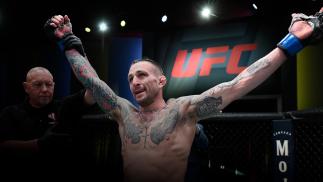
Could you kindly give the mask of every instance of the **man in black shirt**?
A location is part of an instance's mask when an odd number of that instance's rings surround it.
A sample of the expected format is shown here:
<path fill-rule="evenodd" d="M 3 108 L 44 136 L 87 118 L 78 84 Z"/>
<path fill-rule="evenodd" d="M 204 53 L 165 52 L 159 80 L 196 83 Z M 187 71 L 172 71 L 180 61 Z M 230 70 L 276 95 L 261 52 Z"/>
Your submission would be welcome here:
<path fill-rule="evenodd" d="M 55 143 L 53 138 L 50 134 L 50 129 L 57 124 L 56 117 L 60 103 L 61 102 L 53 100 L 54 86 L 55 85 L 52 74 L 45 68 L 41 67 L 34 67 L 28 71 L 25 82 L 22 83 L 27 96 L 24 102 L 20 104 L 9 106 L 3 109 L 0 114 L 0 157 L 2 165 L 5 166 L 8 171 L 17 170 L 24 170 L 24 171 L 47 168 L 43 165 L 46 163 L 51 163 L 49 156 L 57 152 L 51 151 L 51 145 Z M 66 140 L 66 136 L 60 136 L 58 135 L 54 138 L 62 137 Z"/>

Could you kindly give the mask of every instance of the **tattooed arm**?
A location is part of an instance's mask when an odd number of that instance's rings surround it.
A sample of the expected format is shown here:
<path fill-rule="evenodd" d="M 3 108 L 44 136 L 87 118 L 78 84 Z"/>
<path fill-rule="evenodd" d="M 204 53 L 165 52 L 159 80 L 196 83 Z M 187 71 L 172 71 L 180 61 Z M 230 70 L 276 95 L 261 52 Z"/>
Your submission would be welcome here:
<path fill-rule="evenodd" d="M 80 55 L 78 51 L 77 51 L 73 49 L 65 52 L 67 58 L 72 68 L 74 73 L 78 79 L 83 85 L 86 89 L 90 90 L 95 100 L 100 106 L 104 111 L 108 112 L 117 108 L 117 96 L 107 84 L 99 78 L 95 71 L 86 58 Z"/>
<path fill-rule="evenodd" d="M 194 117 L 197 121 L 211 117 L 215 115 L 233 101 L 248 93 L 260 84 L 270 76 L 273 72 L 279 68 L 286 58 L 286 57 L 281 49 L 277 48 L 271 52 L 248 67 L 243 71 L 234 79 L 231 81 L 220 84 L 202 93 L 201 95 L 193 96 L 189 99 L 189 106 L 187 111 L 189 112 L 189 116 Z"/>
<path fill-rule="evenodd" d="M 50 20 L 46 22 L 45 27 L 48 31 L 55 30 L 51 33 L 63 43 L 66 57 L 70 64 L 74 73 L 78 79 L 83 85 L 87 89 L 87 93 L 85 95 L 85 101 L 93 105 L 93 98 L 99 105 L 105 112 L 117 111 L 124 102 L 124 99 L 120 99 L 105 82 L 100 79 L 86 57 L 82 44 L 81 40 L 73 34 L 72 29 L 72 25 L 67 15 L 63 16 L 59 15 L 54 15 Z M 110 113 L 114 116 L 114 113 Z"/>

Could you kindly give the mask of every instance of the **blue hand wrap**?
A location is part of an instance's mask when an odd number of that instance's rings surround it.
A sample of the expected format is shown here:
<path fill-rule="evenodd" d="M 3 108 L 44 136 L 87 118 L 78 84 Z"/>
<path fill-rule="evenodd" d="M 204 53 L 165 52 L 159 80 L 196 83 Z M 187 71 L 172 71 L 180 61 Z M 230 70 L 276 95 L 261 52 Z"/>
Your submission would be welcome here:
<path fill-rule="evenodd" d="M 294 35 L 290 33 L 289 33 L 276 45 L 283 50 L 287 56 L 292 56 L 296 55 L 299 51 L 303 49 L 304 46 L 303 45 L 301 42 L 301 40 L 299 39 Z"/>

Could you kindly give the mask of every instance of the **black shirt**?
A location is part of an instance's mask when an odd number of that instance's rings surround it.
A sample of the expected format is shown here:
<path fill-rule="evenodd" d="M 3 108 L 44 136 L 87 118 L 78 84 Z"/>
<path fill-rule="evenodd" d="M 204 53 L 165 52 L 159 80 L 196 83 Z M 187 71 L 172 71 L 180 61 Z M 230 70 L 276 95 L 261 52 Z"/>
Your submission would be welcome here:
<path fill-rule="evenodd" d="M 108 119 L 103 111 L 99 107 L 97 104 L 91 105 L 84 104 L 84 97 L 85 89 L 65 98 L 59 112 L 58 116 L 59 124 L 54 128 L 55 132 L 72 134 L 71 135 L 73 139 L 72 146 L 72 156 L 68 159 L 73 160 L 73 165 L 70 167 L 79 172 L 73 176 L 75 177 L 94 176 L 101 179 L 100 181 L 111 180 L 117 182 L 122 180 L 122 170 L 121 147 L 121 143 L 119 135 L 117 122 Z"/>
<path fill-rule="evenodd" d="M 30 105 L 27 98 L 23 103 L 15 105 L 8 106 L 1 111 L 0 116 L 0 142 L 9 141 L 9 140 L 26 141 L 42 138 L 57 122 L 56 118 L 61 102 L 59 101 L 53 101 L 45 107 L 41 108 L 35 108 Z M 11 150 L 0 148 L 0 157 L 1 165 L 5 171 L 3 174 L 8 174 L 21 172 L 28 173 L 32 173 L 36 171 L 40 172 L 42 170 L 46 171 L 46 170 L 50 171 L 49 167 L 53 163 L 50 161 L 55 161 L 54 157 L 46 154 L 42 149 L 37 152 L 27 152 L 23 150 L 17 149 L 11 149 Z M 19 175 L 15 176 L 18 177 Z"/>
<path fill-rule="evenodd" d="M 16 105 L 9 106 L 3 109 L 0 114 L 0 141 L 9 140 L 29 140 L 36 139 L 44 135 L 45 132 L 52 126 L 56 124 L 57 120 L 56 120 L 58 109 L 60 105 L 60 101 L 53 101 L 45 107 L 41 108 L 35 108 L 30 105 L 27 98 L 23 103 Z"/>

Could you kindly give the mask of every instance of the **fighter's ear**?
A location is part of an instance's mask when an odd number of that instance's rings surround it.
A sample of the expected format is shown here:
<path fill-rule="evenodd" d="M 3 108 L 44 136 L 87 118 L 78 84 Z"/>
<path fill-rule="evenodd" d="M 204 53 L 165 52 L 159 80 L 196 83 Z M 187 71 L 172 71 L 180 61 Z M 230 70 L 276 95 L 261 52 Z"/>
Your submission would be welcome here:
<path fill-rule="evenodd" d="M 163 75 L 162 74 L 159 78 L 159 84 L 162 88 L 163 87 L 166 85 L 167 81 L 166 77 Z"/>

